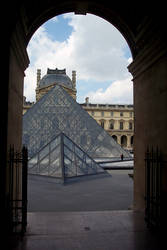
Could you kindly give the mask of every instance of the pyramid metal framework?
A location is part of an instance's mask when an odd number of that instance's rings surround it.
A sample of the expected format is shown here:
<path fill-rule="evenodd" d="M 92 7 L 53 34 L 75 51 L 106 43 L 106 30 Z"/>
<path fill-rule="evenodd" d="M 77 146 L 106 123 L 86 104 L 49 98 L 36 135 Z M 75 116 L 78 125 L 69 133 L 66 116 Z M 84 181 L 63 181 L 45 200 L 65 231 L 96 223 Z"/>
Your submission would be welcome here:
<path fill-rule="evenodd" d="M 63 88 L 62 86 L 56 85 L 26 112 L 23 117 L 23 144 L 27 146 L 29 151 L 29 156 L 30 158 L 37 154 L 40 150 L 54 139 L 58 135 L 62 132 L 72 140 L 76 144 L 86 153 L 93 158 L 114 157 L 120 157 L 120 154 L 122 154 L 126 157 L 130 157 L 128 153 L 122 149 L 120 145 L 116 143 L 114 139 L 86 112 Z"/>
<path fill-rule="evenodd" d="M 29 160 L 28 167 L 29 174 L 41 175 L 48 176 L 56 177 L 60 179 L 64 182 L 68 179 L 72 177 L 76 177 L 90 175 L 100 174 L 105 172 L 99 165 L 71 140 L 67 136 L 61 133 L 43 148 L 33 157 Z"/>

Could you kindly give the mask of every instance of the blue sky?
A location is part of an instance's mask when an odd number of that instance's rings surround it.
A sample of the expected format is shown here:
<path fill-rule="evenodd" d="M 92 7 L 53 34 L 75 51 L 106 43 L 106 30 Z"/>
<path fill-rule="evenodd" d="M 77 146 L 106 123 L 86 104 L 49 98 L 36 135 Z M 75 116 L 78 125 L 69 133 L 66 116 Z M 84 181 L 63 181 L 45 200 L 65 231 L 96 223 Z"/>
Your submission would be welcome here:
<path fill-rule="evenodd" d="M 93 15 L 88 14 L 85 16 L 70 14 L 60 15 L 55 17 L 42 25 L 34 34 L 28 45 L 28 53 L 30 60 L 30 65 L 25 73 L 26 75 L 24 83 L 24 94 L 27 98 L 27 100 L 34 101 L 35 99 L 36 77 L 36 71 L 39 67 L 42 71 L 42 76 L 46 74 L 47 68 L 65 68 L 70 78 L 72 70 L 77 70 L 77 101 L 81 103 L 84 102 L 86 96 L 89 96 L 91 103 L 133 103 L 133 87 L 130 73 L 128 73 L 127 67 L 132 60 L 129 48 L 125 40 L 118 30 L 112 25 L 103 19 Z"/>
<path fill-rule="evenodd" d="M 68 39 L 71 34 L 73 30 L 72 26 L 68 25 L 68 19 L 63 18 L 63 15 L 59 15 L 54 18 L 50 20 L 43 24 L 43 25 L 46 29 L 51 38 L 52 39 L 54 40 L 55 39 L 60 42 L 62 42 Z"/>

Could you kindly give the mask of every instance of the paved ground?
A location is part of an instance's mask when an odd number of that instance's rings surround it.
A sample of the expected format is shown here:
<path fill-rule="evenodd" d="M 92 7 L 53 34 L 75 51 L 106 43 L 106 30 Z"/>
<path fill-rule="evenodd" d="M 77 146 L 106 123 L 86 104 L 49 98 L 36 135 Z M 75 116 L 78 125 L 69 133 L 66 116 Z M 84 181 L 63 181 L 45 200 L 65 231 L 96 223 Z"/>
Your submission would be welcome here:
<path fill-rule="evenodd" d="M 51 212 L 56 211 L 60 212 L 65 211 L 93 211 L 116 210 L 127 210 L 132 205 L 133 201 L 133 180 L 127 175 L 133 171 L 129 170 L 114 170 L 110 171 L 110 175 L 102 176 L 100 177 L 98 176 L 94 178 L 90 177 L 88 179 L 70 183 L 64 185 L 56 183 L 54 178 L 43 177 L 33 176 L 29 176 L 28 185 L 28 211 L 33 212 Z"/>
<path fill-rule="evenodd" d="M 20 243 L 14 250 L 88 250 L 157 250 L 166 249 L 165 245 L 156 232 L 149 231 L 146 227 L 143 214 L 130 211 L 97 211 L 93 212 L 37 212 L 28 214 L 28 226 L 26 235 Z"/>
<path fill-rule="evenodd" d="M 131 210 L 126 210 L 132 202 L 133 192 L 133 180 L 127 175 L 133 171 L 128 170 L 112 170 L 109 175 L 102 178 L 90 178 L 78 182 L 74 182 L 66 185 L 62 185 L 55 182 L 52 178 L 29 176 L 29 208 L 27 232 L 25 236 L 18 246 L 11 249 L 20 250 L 22 249 L 27 250 L 53 250 L 57 249 L 66 250 L 144 250 L 150 250 L 165 249 L 162 240 L 156 232 L 149 231 L 144 221 L 144 214 L 135 212 Z"/>

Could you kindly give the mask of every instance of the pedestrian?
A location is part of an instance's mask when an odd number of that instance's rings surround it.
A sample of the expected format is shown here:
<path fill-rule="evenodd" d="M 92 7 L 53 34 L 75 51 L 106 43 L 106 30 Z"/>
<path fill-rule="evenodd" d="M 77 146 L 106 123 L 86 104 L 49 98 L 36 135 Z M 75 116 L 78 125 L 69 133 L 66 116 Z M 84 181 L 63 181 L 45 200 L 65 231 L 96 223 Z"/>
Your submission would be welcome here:
<path fill-rule="evenodd" d="M 121 154 L 121 158 L 122 162 L 124 157 L 123 154 Z"/>

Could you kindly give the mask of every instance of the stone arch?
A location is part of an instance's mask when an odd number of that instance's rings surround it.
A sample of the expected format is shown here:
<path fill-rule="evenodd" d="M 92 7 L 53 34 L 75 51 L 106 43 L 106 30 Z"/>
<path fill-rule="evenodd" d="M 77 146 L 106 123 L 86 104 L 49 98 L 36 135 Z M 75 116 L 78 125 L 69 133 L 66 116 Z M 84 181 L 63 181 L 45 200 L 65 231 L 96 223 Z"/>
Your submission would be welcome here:
<path fill-rule="evenodd" d="M 3 68 L 5 72 L 5 80 L 2 103 L 3 109 L 1 117 L 2 122 L 1 139 L 1 173 L 0 177 L 1 187 L 1 202 L 3 210 L 2 212 L 4 219 L 2 223 L 2 228 L 6 228 L 6 223 L 8 220 L 8 215 L 6 212 L 6 199 L 8 179 L 7 166 L 7 156 L 10 143 L 19 150 L 21 145 L 22 96 L 24 72 L 29 63 L 28 57 L 26 51 L 26 47 L 32 35 L 42 24 L 53 16 L 73 11 L 79 14 L 91 13 L 103 18 L 113 24 L 121 33 L 125 38 L 128 43 L 132 53 L 134 61 L 128 67 L 133 76 L 134 85 L 135 113 L 135 153 L 134 204 L 134 209 L 143 211 L 145 203 L 144 197 L 144 165 L 142 159 L 144 159 L 146 146 L 149 144 L 153 145 L 156 141 L 158 146 L 162 148 L 163 154 L 166 158 L 167 152 L 166 142 L 162 131 L 166 131 L 167 122 L 166 115 L 166 100 L 167 96 L 165 90 L 167 75 L 166 66 L 167 68 L 167 56 L 166 37 L 167 33 L 165 19 L 166 9 L 164 4 L 157 4 L 155 11 L 153 7 L 148 9 L 139 4 L 136 9 L 131 3 L 120 4 L 119 2 L 108 1 L 104 0 L 100 2 L 96 0 L 92 1 L 81 1 L 76 0 L 70 1 L 66 0 L 56 1 L 45 1 L 40 3 L 30 0 L 16 1 L 10 3 L 10 9 L 8 1 L 3 3 L 3 9 L 11 17 L 2 29 L 4 35 L 2 41 L 3 49 L 5 53 L 2 54 Z M 162 179 L 164 198 L 167 193 L 166 177 Z M 155 114 L 150 110 L 162 110 L 156 114 L 158 119 L 155 119 Z M 142 139 L 141 135 L 146 128 L 150 128 Z M 158 20 L 156 13 L 162 13 Z"/>
<path fill-rule="evenodd" d="M 122 135 L 121 138 L 121 146 L 126 148 L 127 146 L 127 136 L 126 135 Z"/>
<path fill-rule="evenodd" d="M 100 3 L 95 1 L 90 3 L 89 2 L 83 3 L 77 0 L 75 0 L 69 3 L 69 1 L 67 0 L 62 0 L 61 3 L 57 3 L 54 5 L 50 6 L 50 4 L 46 2 L 39 6 L 38 4 L 38 11 L 36 11 L 36 13 L 31 14 L 31 20 L 32 21 L 27 24 L 26 33 L 26 41 L 27 45 L 32 36 L 35 32 L 42 24 L 55 16 L 66 13 L 73 12 L 76 14 L 86 15 L 88 13 L 96 15 L 104 19 L 116 27 L 124 37 L 128 44 L 132 54 L 133 59 L 136 53 L 135 42 L 135 37 L 132 28 L 130 27 L 128 22 L 122 13 L 114 9 L 114 5 L 112 10 L 106 6 L 110 3 L 105 4 L 105 5 L 105 7 L 103 2 Z"/>
<path fill-rule="evenodd" d="M 117 143 L 117 136 L 116 135 L 112 135 L 112 137 Z"/>

